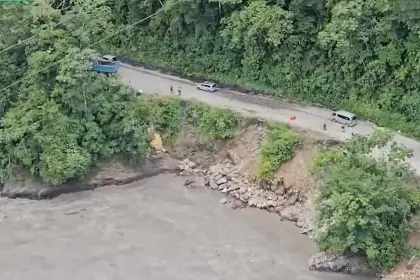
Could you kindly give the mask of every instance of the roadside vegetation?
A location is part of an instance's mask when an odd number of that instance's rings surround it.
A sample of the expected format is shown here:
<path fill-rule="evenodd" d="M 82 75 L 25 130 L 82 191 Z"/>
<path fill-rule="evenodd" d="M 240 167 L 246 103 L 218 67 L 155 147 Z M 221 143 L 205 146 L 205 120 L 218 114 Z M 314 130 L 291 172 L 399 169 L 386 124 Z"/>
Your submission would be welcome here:
<path fill-rule="evenodd" d="M 276 124 L 277 125 L 270 124 L 268 127 L 268 135 L 266 141 L 262 147 L 260 169 L 259 180 L 262 182 L 266 182 L 273 178 L 273 177 L 280 167 L 282 165 L 286 163 L 292 159 L 294 155 L 295 148 L 298 146 L 300 138 L 299 134 L 288 127 L 289 126 Z"/>
<path fill-rule="evenodd" d="M 420 191 L 418 180 L 411 169 L 402 161 L 410 155 L 406 148 L 390 142 L 391 135 L 384 132 L 376 132 L 371 138 L 358 137 L 338 148 L 321 153 L 314 162 L 314 170 L 323 180 L 316 202 L 317 243 L 320 249 L 334 253 L 352 252 L 364 255 L 372 266 L 381 271 L 386 271 L 392 268 L 401 260 L 413 253 L 413 249 L 409 248 L 407 241 L 411 220 L 420 207 Z M 368 155 L 376 148 L 382 148 L 388 144 L 391 148 L 388 157 L 378 156 L 374 158 Z"/>
<path fill-rule="evenodd" d="M 201 136 L 207 141 L 222 140 L 232 137 L 242 118 L 231 112 L 223 109 L 213 108 L 205 104 L 186 102 L 176 98 L 155 99 L 148 97 L 134 97 L 134 92 L 128 89 L 112 78 L 105 78 L 91 74 L 92 82 L 98 83 L 98 92 L 90 91 L 90 102 L 78 112 L 73 107 L 69 107 L 59 99 L 51 99 L 44 95 L 35 95 L 20 105 L 10 109 L 3 118 L 3 128 L 0 132 L 2 182 L 8 179 L 8 171 L 15 167 L 26 167 L 33 175 L 41 177 L 43 181 L 53 185 L 59 185 L 72 178 L 83 176 L 101 160 L 121 153 L 135 162 L 141 162 L 149 155 L 152 133 L 157 132 L 163 135 L 164 142 L 169 143 L 176 139 L 183 125 L 190 123 L 198 127 Z M 72 98 L 78 98 L 76 93 Z M 84 75 L 89 76 L 89 71 Z"/>
<path fill-rule="evenodd" d="M 378 125 L 401 131 L 420 139 L 420 100 L 417 86 L 420 79 L 418 64 L 420 41 L 418 30 L 420 26 L 420 3 L 411 0 L 325 1 L 315 0 L 269 1 L 265 0 L 235 1 L 230 0 L 205 2 L 167 0 L 165 8 L 155 17 L 127 30 L 112 42 L 112 47 L 121 54 L 143 63 L 174 70 L 184 75 L 202 77 L 233 85 L 240 85 L 252 90 L 292 98 L 333 108 L 341 107 L 373 121 Z M 161 5 L 145 0 L 108 1 L 114 12 L 112 18 L 117 26 L 128 26 L 160 9 Z"/>
<path fill-rule="evenodd" d="M 122 154 L 134 161 L 142 161 L 149 155 L 152 133 L 157 131 L 164 136 L 164 141 L 174 141 L 185 122 L 193 122 L 199 129 L 202 136 L 210 140 L 225 139 L 233 136 L 234 131 L 241 119 L 233 113 L 223 109 L 212 108 L 204 104 L 183 102 L 178 99 L 161 99 L 155 100 L 145 97 L 136 97 L 135 92 L 121 83 L 117 78 L 102 76 L 92 71 L 92 62 L 100 54 L 93 48 L 86 48 L 112 33 L 116 27 L 112 24 L 111 7 L 106 6 L 104 0 L 91 1 L 76 1 L 64 14 L 50 5 L 50 1 L 37 1 L 33 4 L 0 5 L 0 18 L 2 23 L 0 27 L 0 50 L 5 49 L 19 40 L 33 36 L 28 42 L 6 51 L 0 55 L 0 116 L 1 120 L 0 135 L 0 168 L 1 182 L 5 181 L 15 168 L 26 168 L 33 175 L 52 185 L 59 185 L 72 178 L 84 176 L 98 161 L 118 154 Z M 96 44 L 95 49 L 100 49 L 102 45 Z M 22 83 L 16 82 L 23 78 Z"/>

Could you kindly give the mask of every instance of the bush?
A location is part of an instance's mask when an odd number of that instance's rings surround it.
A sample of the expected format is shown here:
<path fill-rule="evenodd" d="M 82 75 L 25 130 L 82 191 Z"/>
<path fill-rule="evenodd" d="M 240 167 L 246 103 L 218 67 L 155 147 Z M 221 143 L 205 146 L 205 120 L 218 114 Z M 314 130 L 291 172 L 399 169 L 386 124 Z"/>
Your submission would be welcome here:
<path fill-rule="evenodd" d="M 223 109 L 209 106 L 202 103 L 190 103 L 187 107 L 187 117 L 190 122 L 198 127 L 200 133 L 203 138 L 208 141 L 228 139 L 233 137 L 238 126 L 241 123 L 242 119 L 239 115 L 232 111 L 227 109 Z"/>
<path fill-rule="evenodd" d="M 282 164 L 286 163 L 292 159 L 294 155 L 294 151 L 298 144 L 300 139 L 298 134 L 286 126 L 280 125 L 270 125 L 268 128 L 269 130 L 267 139 L 265 144 L 263 145 L 259 179 L 261 181 L 265 181 L 270 180 Z"/>
<path fill-rule="evenodd" d="M 172 142 L 178 135 L 181 129 L 183 122 L 183 107 L 185 107 L 182 101 L 176 98 L 164 98 L 162 99 L 157 99 L 150 102 L 152 110 L 153 125 L 157 131 L 163 134 L 163 142 Z"/>
<path fill-rule="evenodd" d="M 315 203 L 316 207 L 316 221 L 317 233 L 316 240 L 320 249 L 333 253 L 338 253 L 348 251 L 363 253 L 372 266 L 380 270 L 388 270 L 395 266 L 399 261 L 405 257 L 408 249 L 407 239 L 409 222 L 414 212 L 420 205 L 419 190 L 410 179 L 415 175 L 402 161 L 407 155 L 405 148 L 395 144 L 391 145 L 391 152 L 388 158 L 374 159 L 367 155 L 375 146 L 384 147 L 391 137 L 382 133 L 377 132 L 372 138 L 359 138 L 347 143 L 340 149 L 334 149 L 317 158 L 314 165 L 318 170 L 324 180 Z"/>

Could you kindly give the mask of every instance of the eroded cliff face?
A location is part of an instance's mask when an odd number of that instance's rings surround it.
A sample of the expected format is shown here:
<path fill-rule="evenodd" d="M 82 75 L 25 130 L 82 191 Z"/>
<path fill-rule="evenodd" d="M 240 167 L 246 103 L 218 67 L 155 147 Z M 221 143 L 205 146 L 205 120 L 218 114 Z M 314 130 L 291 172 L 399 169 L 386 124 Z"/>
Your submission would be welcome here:
<path fill-rule="evenodd" d="M 317 135 L 302 134 L 302 140 L 294 155 L 293 159 L 280 167 L 272 180 L 263 184 L 258 181 L 261 163 L 261 148 L 267 136 L 267 128 L 265 124 L 250 122 L 239 129 L 233 139 L 226 141 L 207 142 L 202 140 L 199 134 L 193 127 L 185 126 L 176 141 L 170 145 L 163 143 L 159 135 L 155 135 L 152 143 L 153 153 L 148 160 L 141 164 L 134 165 L 119 157 L 113 158 L 99 164 L 97 168 L 81 180 L 73 181 L 58 187 L 50 187 L 20 170 L 3 186 L 2 195 L 13 198 L 20 197 L 35 199 L 51 198 L 63 193 L 94 189 L 98 187 L 123 185 L 165 172 L 175 173 L 185 179 L 184 187 L 192 189 L 206 188 L 223 193 L 225 197 L 220 200 L 221 204 L 229 205 L 234 209 L 252 207 L 278 214 L 281 221 L 293 223 L 301 229 L 301 234 L 305 234 L 312 240 L 314 236 L 313 215 L 313 203 L 320 180 L 311 173 L 313 159 L 316 154 L 327 146 L 339 144 L 325 139 L 316 139 Z M 321 253 L 310 258 L 308 266 L 311 270 L 371 275 L 373 273 L 366 264 L 363 259 L 357 256 L 340 256 Z M 420 279 L 406 277 L 418 277 L 418 264 L 414 258 L 408 266 L 405 262 L 387 279 Z"/>

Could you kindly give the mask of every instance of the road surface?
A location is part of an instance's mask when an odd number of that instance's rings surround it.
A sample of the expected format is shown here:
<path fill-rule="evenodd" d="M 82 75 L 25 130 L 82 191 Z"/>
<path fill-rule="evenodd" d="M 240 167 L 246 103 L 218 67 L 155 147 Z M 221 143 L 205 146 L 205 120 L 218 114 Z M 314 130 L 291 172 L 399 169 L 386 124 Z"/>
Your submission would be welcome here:
<path fill-rule="evenodd" d="M 288 123 L 292 126 L 305 130 L 310 130 L 324 135 L 329 138 L 340 140 L 350 139 L 352 132 L 362 135 L 370 135 L 373 131 L 373 124 L 366 122 L 361 122 L 356 126 L 352 128 L 346 128 L 346 132 L 341 132 L 341 125 L 328 121 L 331 117 L 332 111 L 313 106 L 308 106 L 295 103 L 289 103 L 262 97 L 249 95 L 227 90 L 223 90 L 213 93 L 196 90 L 196 84 L 188 80 L 160 73 L 157 71 L 148 70 L 140 67 L 135 67 L 122 63 L 118 73 L 126 84 L 138 90 L 142 90 L 146 93 L 155 93 L 169 95 L 169 89 L 172 84 L 175 92 L 179 86 L 182 90 L 182 98 L 188 99 L 192 99 L 210 104 L 215 106 L 228 108 L 239 112 L 246 115 L 277 122 Z M 404 144 L 408 149 L 413 149 L 414 157 L 408 160 L 411 165 L 420 176 L 420 143 L 414 140 L 398 134 L 394 139 L 397 143 Z M 323 123 L 327 124 L 327 132 L 322 129 Z M 291 121 L 288 119 L 292 116 L 296 116 L 295 120 Z"/>
<path fill-rule="evenodd" d="M 21 280 L 35 279 L 50 280 L 234 280 L 358 280 L 363 278 L 344 275 L 317 273 L 307 270 L 307 258 L 316 251 L 315 245 L 305 236 L 299 234 L 299 229 L 289 222 L 280 222 L 278 216 L 255 209 L 234 210 L 228 205 L 218 203 L 223 194 L 207 189 L 187 189 L 182 186 L 186 178 L 163 174 L 134 184 L 118 187 L 106 187 L 84 192 L 63 195 L 53 200 L 33 201 L 22 199 L 13 200 L 0 198 L 0 279 Z"/>

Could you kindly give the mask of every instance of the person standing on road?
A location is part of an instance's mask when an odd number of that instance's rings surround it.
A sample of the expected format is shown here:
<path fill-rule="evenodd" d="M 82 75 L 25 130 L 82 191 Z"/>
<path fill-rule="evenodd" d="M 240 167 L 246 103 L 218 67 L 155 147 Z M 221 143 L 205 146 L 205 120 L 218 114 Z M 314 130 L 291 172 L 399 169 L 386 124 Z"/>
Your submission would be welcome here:
<path fill-rule="evenodd" d="M 174 94 L 174 91 L 172 85 L 170 87 L 170 94 Z"/>
<path fill-rule="evenodd" d="M 342 132 L 345 132 L 345 126 L 341 126 Z"/>
<path fill-rule="evenodd" d="M 181 87 L 178 87 L 178 95 L 181 96 Z"/>

